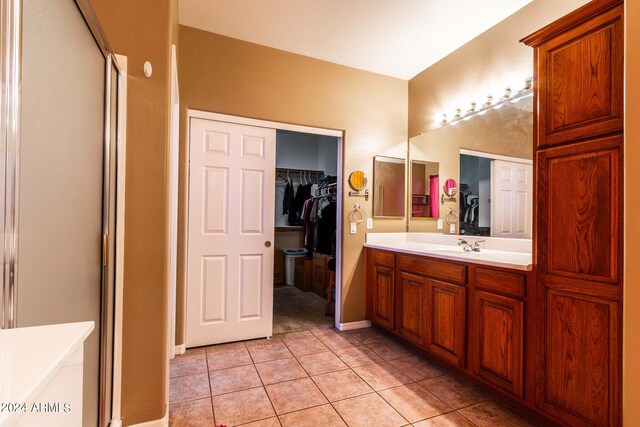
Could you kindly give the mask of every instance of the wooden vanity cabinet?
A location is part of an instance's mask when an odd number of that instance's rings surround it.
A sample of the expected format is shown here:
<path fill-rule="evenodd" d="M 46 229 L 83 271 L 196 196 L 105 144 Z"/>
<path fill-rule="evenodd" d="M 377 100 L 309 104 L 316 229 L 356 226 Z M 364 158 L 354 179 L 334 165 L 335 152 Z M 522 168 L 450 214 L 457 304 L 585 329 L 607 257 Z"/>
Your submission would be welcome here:
<path fill-rule="evenodd" d="M 395 254 L 385 251 L 374 250 L 367 253 L 367 317 L 374 323 L 391 331 L 395 330 L 395 302 L 396 304 L 395 292 L 396 286 L 395 281 Z"/>
<path fill-rule="evenodd" d="M 426 318 L 428 313 L 426 309 L 427 305 L 428 289 L 427 281 L 424 277 L 403 271 L 398 271 L 398 305 L 397 316 L 398 334 L 407 339 L 420 346 L 424 346 L 426 342 L 427 322 Z"/>
<path fill-rule="evenodd" d="M 466 366 L 466 311 L 467 299 L 465 286 L 458 285 L 430 279 L 426 281 L 428 285 L 427 328 L 427 350 L 444 360 L 461 367 Z"/>
<path fill-rule="evenodd" d="M 524 302 L 517 299 L 483 291 L 475 291 L 473 300 L 475 344 L 474 348 L 473 369 L 475 374 L 521 399 L 524 397 L 524 360 L 523 356 L 524 336 Z"/>
<path fill-rule="evenodd" d="M 525 369 L 526 323 L 527 283 L 531 278 L 531 273 L 470 263 L 458 262 L 367 248 L 366 253 L 367 317 L 375 325 L 387 329 L 406 341 L 419 347 L 434 357 L 472 376 L 515 401 L 531 407 L 534 399 L 527 397 L 526 379 L 532 380 L 534 371 Z"/>
<path fill-rule="evenodd" d="M 623 107 L 624 32 L 623 1 L 596 0 L 522 40 L 534 49 L 534 94 L 535 176 L 534 187 L 537 191 L 537 210 L 534 214 L 534 238 L 537 262 L 536 304 L 536 408 L 562 425 L 579 426 L 619 426 L 621 422 L 621 343 L 623 248 L 623 156 L 624 148 Z"/>

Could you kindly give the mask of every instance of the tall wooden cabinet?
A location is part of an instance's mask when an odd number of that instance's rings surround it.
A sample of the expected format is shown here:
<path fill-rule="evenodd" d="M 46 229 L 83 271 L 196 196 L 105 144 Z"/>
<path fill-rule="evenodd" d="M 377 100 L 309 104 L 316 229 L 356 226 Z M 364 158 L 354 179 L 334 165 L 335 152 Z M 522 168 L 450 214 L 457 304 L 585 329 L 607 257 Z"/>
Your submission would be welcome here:
<path fill-rule="evenodd" d="M 536 208 L 534 215 L 534 244 L 537 268 L 536 294 L 538 303 L 536 310 L 537 347 L 536 408 L 565 425 L 580 426 L 620 426 L 621 360 L 622 256 L 623 233 L 623 56 L 624 26 L 622 1 L 596 0 L 526 38 L 522 42 L 534 47 L 535 71 L 534 107 Z"/>

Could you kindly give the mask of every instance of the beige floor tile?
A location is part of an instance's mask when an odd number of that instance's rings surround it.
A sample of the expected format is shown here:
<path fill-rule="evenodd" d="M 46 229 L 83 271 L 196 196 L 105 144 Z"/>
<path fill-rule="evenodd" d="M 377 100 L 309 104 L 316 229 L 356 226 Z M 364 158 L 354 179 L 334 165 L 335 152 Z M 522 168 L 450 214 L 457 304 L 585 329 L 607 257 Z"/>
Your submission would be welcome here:
<path fill-rule="evenodd" d="M 170 380 L 170 403 L 175 403 L 203 398 L 211 396 L 210 395 L 208 373 L 200 373 L 198 374 L 189 375 L 172 378 Z"/>
<path fill-rule="evenodd" d="M 460 409 L 459 412 L 479 427 L 532 427 L 534 425 L 521 418 L 509 409 L 498 403 L 492 400 L 489 400 L 475 405 Z"/>
<path fill-rule="evenodd" d="M 286 345 L 292 353 L 296 356 L 300 356 L 308 354 L 323 352 L 329 350 L 320 340 L 315 337 L 311 338 L 302 338 L 285 341 Z"/>
<path fill-rule="evenodd" d="M 304 378 L 308 376 L 306 372 L 295 358 L 289 358 L 287 359 L 282 359 L 260 363 L 255 365 L 262 380 L 265 385 L 272 384 L 295 379 Z"/>
<path fill-rule="evenodd" d="M 353 330 L 347 332 L 348 335 L 355 338 L 363 344 L 367 344 L 371 342 L 388 338 L 385 334 L 372 327 L 368 327 L 370 328 L 365 328 Z"/>
<path fill-rule="evenodd" d="M 327 334 L 318 336 L 318 338 L 327 347 L 332 350 L 347 348 L 352 347 L 359 346 L 362 344 L 355 337 L 344 334 Z"/>
<path fill-rule="evenodd" d="M 282 341 L 275 338 L 271 340 L 264 340 L 260 342 L 252 342 L 246 344 L 254 363 L 258 363 L 268 361 L 289 358 L 293 356 Z"/>
<path fill-rule="evenodd" d="M 336 355 L 329 351 L 317 353 L 301 356 L 297 358 L 300 363 L 309 375 L 316 375 L 324 373 L 331 372 L 348 368 L 346 364 L 339 359 Z"/>
<path fill-rule="evenodd" d="M 318 388 L 310 378 L 304 378 L 266 386 L 265 387 L 273 405 L 278 415 L 279 415 L 327 403 L 327 401 Z"/>
<path fill-rule="evenodd" d="M 207 372 L 207 363 L 205 351 L 200 349 L 188 350 L 185 354 L 176 356 L 173 360 L 170 361 L 170 378 L 198 373 Z"/>
<path fill-rule="evenodd" d="M 242 424 L 241 427 L 281 427 L 281 424 L 277 417 L 272 417 L 267 419 L 251 422 L 246 424 Z"/>
<path fill-rule="evenodd" d="M 391 340 L 385 339 L 386 340 L 374 341 L 370 342 L 365 345 L 372 350 L 381 357 L 386 360 L 391 360 L 413 356 L 416 354 L 411 350 L 403 345 L 397 342 Z"/>
<path fill-rule="evenodd" d="M 223 425 L 232 426 L 265 419 L 276 415 L 265 391 L 263 387 L 260 387 L 212 397 L 213 403 L 215 419 L 218 425 Z"/>
<path fill-rule="evenodd" d="M 404 417 L 411 422 L 415 422 L 441 414 L 452 411 L 453 409 L 435 396 L 419 385 L 414 383 L 380 391 L 379 394 Z"/>
<path fill-rule="evenodd" d="M 257 387 L 262 385 L 260 378 L 253 364 L 244 366 L 229 368 L 210 372 L 211 395 L 214 396 L 246 389 Z"/>
<path fill-rule="evenodd" d="M 446 371 L 429 362 L 420 356 L 414 356 L 388 361 L 393 365 L 409 376 L 415 381 L 421 381 L 427 379 L 434 378 L 438 376 L 444 375 Z"/>
<path fill-rule="evenodd" d="M 328 404 L 295 412 L 281 416 L 280 419 L 283 427 L 311 427 L 326 426 L 337 427 L 346 426 L 338 414 L 331 405 Z"/>
<path fill-rule="evenodd" d="M 210 371 L 245 365 L 252 364 L 252 360 L 244 343 L 230 343 L 232 344 L 227 344 L 212 346 L 206 349 L 208 369 Z"/>
<path fill-rule="evenodd" d="M 341 360 L 351 367 L 355 367 L 382 361 L 382 358 L 365 346 L 361 346 L 357 347 L 352 347 L 336 350 L 334 352 Z"/>
<path fill-rule="evenodd" d="M 449 375 L 442 376 L 426 380 L 418 383 L 434 394 L 446 403 L 456 409 L 475 404 L 489 399 L 488 395 L 478 389 L 472 385 Z"/>
<path fill-rule="evenodd" d="M 173 427 L 199 427 L 214 426 L 214 422 L 211 398 L 207 396 L 207 398 L 172 404 L 170 405 L 169 418 L 169 425 Z"/>
<path fill-rule="evenodd" d="M 412 379 L 403 373 L 388 362 L 380 362 L 382 363 L 372 364 L 352 368 L 354 372 L 360 376 L 365 381 L 376 391 L 385 389 L 412 382 Z"/>
<path fill-rule="evenodd" d="M 451 412 L 446 414 L 445 414 L 415 423 L 412 425 L 415 427 L 477 427 L 472 423 L 468 419 L 456 412 Z"/>
<path fill-rule="evenodd" d="M 374 393 L 352 398 L 333 403 L 336 410 L 350 427 L 370 427 L 374 426 L 397 427 L 406 425 L 407 421 L 384 400 L 378 395 Z"/>
<path fill-rule="evenodd" d="M 301 331 L 299 332 L 295 332 L 279 335 L 276 337 L 282 339 L 283 342 L 287 343 L 301 339 L 312 339 L 316 336 L 309 331 Z"/>
<path fill-rule="evenodd" d="M 313 380 L 331 402 L 361 395 L 373 392 L 373 389 L 356 374 L 352 370 L 348 369 L 311 377 Z"/>
<path fill-rule="evenodd" d="M 321 327 L 317 328 L 313 328 L 309 331 L 317 337 L 326 336 L 332 336 L 336 335 L 345 334 L 345 332 L 341 332 L 332 327 L 324 328 L 325 327 Z"/>

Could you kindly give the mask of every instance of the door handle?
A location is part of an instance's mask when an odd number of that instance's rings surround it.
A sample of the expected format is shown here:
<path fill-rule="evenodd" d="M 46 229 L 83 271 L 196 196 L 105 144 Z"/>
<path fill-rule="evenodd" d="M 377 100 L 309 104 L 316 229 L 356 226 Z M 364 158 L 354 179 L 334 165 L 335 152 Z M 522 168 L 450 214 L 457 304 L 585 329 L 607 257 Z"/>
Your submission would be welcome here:
<path fill-rule="evenodd" d="M 264 246 L 268 248 L 271 246 L 271 242 L 269 241 L 265 241 Z"/>

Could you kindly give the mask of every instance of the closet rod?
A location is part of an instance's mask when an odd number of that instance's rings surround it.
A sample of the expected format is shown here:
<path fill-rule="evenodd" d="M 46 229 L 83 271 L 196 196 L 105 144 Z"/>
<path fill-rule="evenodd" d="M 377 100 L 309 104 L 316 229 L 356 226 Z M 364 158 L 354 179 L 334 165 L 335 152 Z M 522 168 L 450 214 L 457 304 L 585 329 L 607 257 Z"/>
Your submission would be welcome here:
<path fill-rule="evenodd" d="M 295 169 L 284 168 L 276 168 L 276 172 L 280 172 L 299 173 L 313 173 L 320 174 L 324 175 L 324 171 L 318 170 Z"/>

